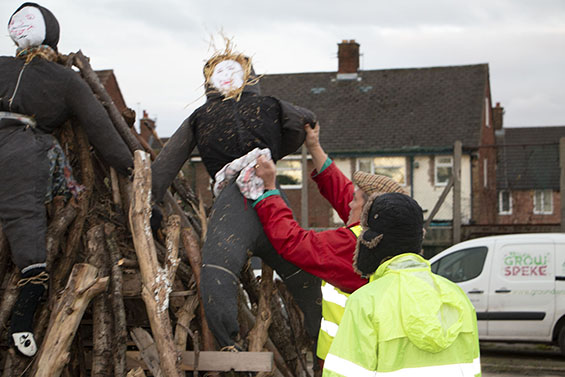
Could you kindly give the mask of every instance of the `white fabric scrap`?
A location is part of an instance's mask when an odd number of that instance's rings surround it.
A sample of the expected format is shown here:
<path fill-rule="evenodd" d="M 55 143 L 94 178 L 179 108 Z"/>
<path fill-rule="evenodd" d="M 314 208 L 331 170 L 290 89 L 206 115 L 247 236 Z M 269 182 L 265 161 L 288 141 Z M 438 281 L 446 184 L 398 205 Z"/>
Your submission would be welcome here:
<path fill-rule="evenodd" d="M 216 173 L 215 177 L 214 194 L 217 197 L 223 189 L 227 186 L 231 179 L 239 174 L 236 182 L 242 194 L 248 199 L 255 200 L 264 193 L 264 184 L 263 180 L 255 175 L 255 167 L 258 157 L 262 155 L 271 160 L 271 152 L 269 148 L 262 149 L 256 148 L 247 154 L 225 165 L 221 170 Z"/>

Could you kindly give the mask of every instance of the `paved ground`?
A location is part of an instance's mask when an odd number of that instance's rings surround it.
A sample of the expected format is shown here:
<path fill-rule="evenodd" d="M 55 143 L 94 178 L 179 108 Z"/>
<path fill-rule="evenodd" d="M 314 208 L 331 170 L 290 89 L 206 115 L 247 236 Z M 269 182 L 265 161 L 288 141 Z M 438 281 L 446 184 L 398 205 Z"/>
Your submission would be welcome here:
<path fill-rule="evenodd" d="M 481 342 L 481 363 L 484 377 L 536 376 L 543 377 L 550 377 L 565 376 L 565 359 L 560 352 L 559 348 L 547 345 L 531 344 L 521 344 Z"/>

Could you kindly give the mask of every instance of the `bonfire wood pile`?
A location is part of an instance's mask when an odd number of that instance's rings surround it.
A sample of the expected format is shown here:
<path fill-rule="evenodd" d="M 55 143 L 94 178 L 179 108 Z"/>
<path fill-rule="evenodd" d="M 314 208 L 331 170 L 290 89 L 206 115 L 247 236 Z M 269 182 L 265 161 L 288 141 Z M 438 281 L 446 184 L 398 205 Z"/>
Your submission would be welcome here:
<path fill-rule="evenodd" d="M 150 161 L 156 155 L 118 111 L 81 51 L 60 58 L 60 64 L 77 67 L 108 112 L 116 128 L 134 155 L 135 165 L 133 180 L 119 176 L 91 149 L 85 133 L 78 124 L 66 125 L 57 136 L 71 161 L 76 178 L 87 188 L 78 199 L 67 202 L 58 197 L 48 206 L 49 224 L 47 239 L 48 255 L 47 264 L 50 275 L 49 291 L 35 314 L 35 334 L 40 347 L 34 358 L 22 357 L 10 346 L 9 327 L 10 313 L 16 299 L 19 273 L 11 261 L 8 243 L 0 229 L 0 376 L 117 376 L 163 376 L 170 377 L 190 375 L 236 375 L 243 371 L 262 376 L 310 376 L 305 355 L 311 346 L 303 329 L 302 314 L 280 281 L 273 282 L 271 269 L 264 264 L 260 283 L 248 266 L 242 273 L 239 312 L 242 339 L 247 339 L 249 352 L 219 352 L 207 326 L 199 300 L 200 248 L 206 232 L 205 208 L 181 176 L 174 181 L 173 194 L 167 194 L 165 213 L 170 214 L 162 232 L 155 241 L 149 223 L 151 211 L 150 196 L 151 180 Z"/>

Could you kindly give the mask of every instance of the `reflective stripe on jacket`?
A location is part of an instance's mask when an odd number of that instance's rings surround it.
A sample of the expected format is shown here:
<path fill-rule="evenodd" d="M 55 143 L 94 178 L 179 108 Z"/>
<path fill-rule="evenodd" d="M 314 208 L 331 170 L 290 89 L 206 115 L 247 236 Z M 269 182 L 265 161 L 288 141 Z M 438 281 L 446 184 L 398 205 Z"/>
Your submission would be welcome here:
<path fill-rule="evenodd" d="M 339 325 L 344 313 L 346 302 L 350 294 L 344 292 L 325 281 L 322 281 L 322 315 L 320 331 L 318 337 L 317 350 L 316 354 L 318 358 L 325 359 L 334 338 L 337 332 Z M 357 225 L 347 229 L 352 231 L 355 236 L 358 237 L 362 229 L 360 225 Z"/>
<path fill-rule="evenodd" d="M 456 284 L 430 272 L 429 262 L 416 254 L 402 254 L 383 263 L 372 277 L 372 282 L 357 290 L 350 296 L 336 336 L 325 361 L 323 377 L 342 377 L 386 376 L 394 377 L 431 376 L 435 377 L 452 376 L 472 377 L 481 376 L 477 323 L 474 308 L 463 291 Z"/>

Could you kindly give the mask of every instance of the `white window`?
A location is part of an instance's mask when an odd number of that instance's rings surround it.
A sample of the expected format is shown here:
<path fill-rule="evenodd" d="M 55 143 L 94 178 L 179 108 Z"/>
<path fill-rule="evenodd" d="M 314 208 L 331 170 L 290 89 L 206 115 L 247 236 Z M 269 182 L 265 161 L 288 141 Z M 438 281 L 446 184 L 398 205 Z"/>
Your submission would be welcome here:
<path fill-rule="evenodd" d="M 383 175 L 391 178 L 401 185 L 406 185 L 406 157 L 376 157 L 374 158 L 361 158 L 357 159 L 357 170 L 375 174 Z"/>
<path fill-rule="evenodd" d="M 498 200 L 498 210 L 499 214 L 504 215 L 508 215 L 512 213 L 512 196 L 510 191 L 504 190 L 503 191 L 499 191 Z"/>
<path fill-rule="evenodd" d="M 288 156 L 283 159 L 278 161 L 276 165 L 277 171 L 277 180 L 283 189 L 300 189 L 302 186 L 302 164 L 301 157 Z"/>
<path fill-rule="evenodd" d="M 435 186 L 446 186 L 452 176 L 453 166 L 453 160 L 452 156 L 435 156 Z"/>
<path fill-rule="evenodd" d="M 485 97 L 485 123 L 486 127 L 490 127 L 490 115 L 491 111 L 489 98 L 487 97 Z"/>
<path fill-rule="evenodd" d="M 534 214 L 553 214 L 553 194 L 552 190 L 535 190 L 534 195 Z"/>

